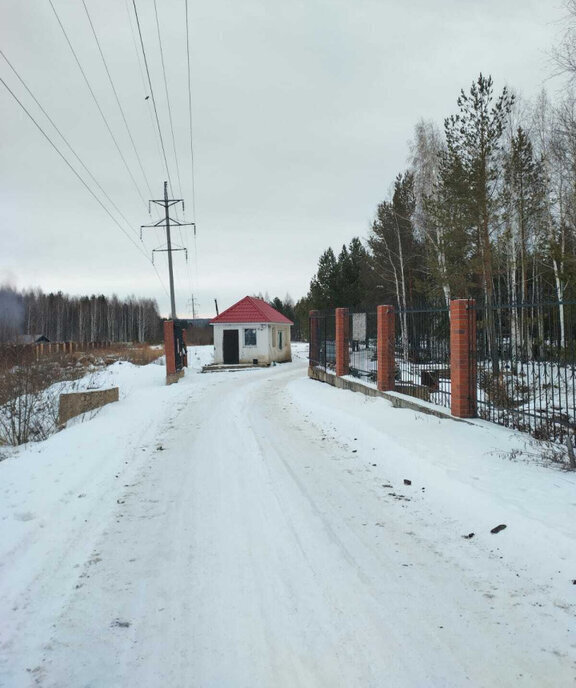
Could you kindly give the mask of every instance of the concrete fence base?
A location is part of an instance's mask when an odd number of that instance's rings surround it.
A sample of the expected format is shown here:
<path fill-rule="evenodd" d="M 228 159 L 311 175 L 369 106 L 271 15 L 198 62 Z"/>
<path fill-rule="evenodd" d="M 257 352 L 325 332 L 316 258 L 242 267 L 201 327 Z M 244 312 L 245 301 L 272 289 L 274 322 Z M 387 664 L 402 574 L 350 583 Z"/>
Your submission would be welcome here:
<path fill-rule="evenodd" d="M 82 414 L 96 409 L 119 400 L 119 387 L 103 390 L 98 390 L 82 392 L 61 394 L 59 402 L 59 417 L 58 422 L 61 427 L 70 419 Z"/>
<path fill-rule="evenodd" d="M 368 396 L 382 398 L 388 400 L 394 408 L 403 408 L 423 413 L 445 419 L 449 419 L 461 422 L 468 422 L 446 412 L 432 404 L 426 404 L 424 400 L 420 401 L 406 397 L 397 392 L 391 392 L 381 391 L 376 388 L 365 385 L 360 382 L 339 377 L 332 373 L 313 366 L 309 366 L 308 371 L 308 375 L 311 379 L 329 384 L 337 388 L 361 393 Z"/>
<path fill-rule="evenodd" d="M 184 369 L 179 371 L 168 373 L 166 375 L 166 385 L 170 385 L 178 382 L 185 375 L 185 371 Z"/>
<path fill-rule="evenodd" d="M 449 377 L 451 381 L 451 409 L 452 417 L 461 418 L 472 418 L 476 416 L 477 392 L 476 350 L 477 342 L 475 301 L 471 299 L 453 299 L 450 304 L 450 360 Z M 374 392 L 400 392 L 428 402 L 430 398 L 430 391 L 438 391 L 440 374 L 447 371 L 421 371 L 423 384 L 395 380 L 396 367 L 395 352 L 395 309 L 389 305 L 377 306 L 377 388 Z M 349 374 L 349 351 L 350 347 L 349 312 L 347 308 L 335 308 L 335 364 L 336 379 Z M 309 360 L 312 371 L 320 362 L 320 323 L 319 312 L 312 310 L 310 314 L 310 349 Z M 369 387 L 362 386 L 362 392 L 370 394 Z M 336 386 L 342 386 L 339 382 L 329 381 Z M 437 378 L 431 377 L 431 372 L 436 372 Z M 428 373 L 428 379 L 424 380 L 424 373 Z M 317 373 L 326 374 L 323 370 Z"/>

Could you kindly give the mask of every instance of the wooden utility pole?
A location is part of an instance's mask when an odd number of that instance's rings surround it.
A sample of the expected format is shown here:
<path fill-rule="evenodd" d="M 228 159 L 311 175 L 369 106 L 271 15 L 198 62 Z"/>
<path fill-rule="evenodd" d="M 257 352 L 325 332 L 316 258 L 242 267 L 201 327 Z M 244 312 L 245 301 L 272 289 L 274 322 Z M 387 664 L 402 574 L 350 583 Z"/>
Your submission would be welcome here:
<path fill-rule="evenodd" d="M 144 228 L 153 228 L 164 227 L 166 230 L 166 248 L 153 249 L 153 254 L 156 252 L 168 252 L 168 257 L 169 279 L 170 285 L 171 319 L 176 320 L 176 313 L 174 283 L 172 253 L 176 251 L 185 251 L 187 260 L 187 249 L 183 247 L 172 248 L 171 233 L 171 226 L 195 226 L 195 222 L 181 222 L 170 217 L 169 212 L 169 208 L 181 202 L 184 211 L 184 203 L 182 199 L 168 199 L 167 181 L 164 181 L 164 198 L 160 200 L 153 200 L 149 201 L 149 209 L 152 202 L 164 208 L 165 212 L 165 217 L 154 224 L 150 225 L 142 225 L 141 230 Z"/>

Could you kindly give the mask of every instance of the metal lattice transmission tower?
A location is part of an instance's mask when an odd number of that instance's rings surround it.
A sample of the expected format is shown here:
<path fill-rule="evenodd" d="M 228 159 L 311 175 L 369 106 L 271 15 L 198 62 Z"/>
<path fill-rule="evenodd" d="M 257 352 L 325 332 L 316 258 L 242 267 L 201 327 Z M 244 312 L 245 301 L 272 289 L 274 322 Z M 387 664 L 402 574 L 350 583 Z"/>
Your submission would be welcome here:
<path fill-rule="evenodd" d="M 174 284 L 172 253 L 178 251 L 184 251 L 188 260 L 187 249 L 183 247 L 172 248 L 171 231 L 171 226 L 195 226 L 195 222 L 181 222 L 170 217 L 169 209 L 179 203 L 182 203 L 182 209 L 184 212 L 184 201 L 181 199 L 168 199 L 168 183 L 164 180 L 164 198 L 160 200 L 150 200 L 148 204 L 154 203 L 164 208 L 165 212 L 165 217 L 156 223 L 149 225 L 141 225 L 141 231 L 145 228 L 157 228 L 164 227 L 166 230 L 166 248 L 158 248 L 153 250 L 152 255 L 156 252 L 168 252 L 168 257 L 171 309 L 171 319 L 176 320 L 176 314 Z"/>

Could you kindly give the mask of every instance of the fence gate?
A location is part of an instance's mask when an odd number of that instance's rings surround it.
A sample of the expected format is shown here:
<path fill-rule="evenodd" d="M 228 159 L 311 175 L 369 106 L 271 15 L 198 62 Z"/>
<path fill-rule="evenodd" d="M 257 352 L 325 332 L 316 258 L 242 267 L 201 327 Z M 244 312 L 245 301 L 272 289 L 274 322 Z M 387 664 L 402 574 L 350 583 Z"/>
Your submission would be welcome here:
<path fill-rule="evenodd" d="M 185 367 L 187 367 L 187 352 L 185 338 L 185 324 L 181 321 L 175 321 L 174 326 L 175 363 L 176 371 L 180 371 Z"/>
<path fill-rule="evenodd" d="M 168 378 L 182 372 L 184 367 L 187 367 L 187 353 L 185 335 L 185 321 L 172 320 L 168 320 L 164 322 L 164 341 L 167 379 Z"/>

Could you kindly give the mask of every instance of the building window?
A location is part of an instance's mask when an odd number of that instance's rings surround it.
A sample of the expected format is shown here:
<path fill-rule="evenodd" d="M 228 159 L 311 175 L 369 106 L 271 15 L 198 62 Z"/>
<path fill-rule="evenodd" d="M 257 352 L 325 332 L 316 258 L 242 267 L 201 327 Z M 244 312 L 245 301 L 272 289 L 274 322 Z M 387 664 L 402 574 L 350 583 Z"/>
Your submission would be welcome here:
<path fill-rule="evenodd" d="M 256 329 L 244 329 L 244 346 L 256 346 Z"/>
<path fill-rule="evenodd" d="M 283 347 L 283 331 L 281 330 L 279 330 L 278 335 L 278 347 L 281 351 Z"/>
<path fill-rule="evenodd" d="M 274 349 L 276 346 L 276 328 L 274 327 L 272 327 L 272 345 Z"/>

